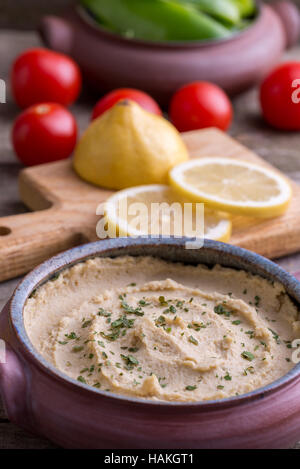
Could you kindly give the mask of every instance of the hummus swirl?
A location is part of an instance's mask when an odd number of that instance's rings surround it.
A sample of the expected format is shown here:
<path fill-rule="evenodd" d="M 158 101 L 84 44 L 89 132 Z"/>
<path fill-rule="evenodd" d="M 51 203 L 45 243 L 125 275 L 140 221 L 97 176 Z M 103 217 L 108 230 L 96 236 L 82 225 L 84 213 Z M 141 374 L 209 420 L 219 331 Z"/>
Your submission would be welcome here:
<path fill-rule="evenodd" d="M 291 360 L 291 341 L 300 335 L 298 311 L 280 284 L 273 284 L 257 276 L 241 271 L 216 266 L 212 269 L 202 266 L 190 266 L 149 257 L 125 257 L 117 258 L 97 258 L 77 265 L 61 273 L 59 277 L 41 286 L 27 302 L 24 313 L 25 328 L 36 349 L 58 369 L 67 375 L 91 386 L 123 395 L 170 401 L 192 401 L 218 399 L 245 393 L 270 383 L 286 373 L 294 366 Z"/>

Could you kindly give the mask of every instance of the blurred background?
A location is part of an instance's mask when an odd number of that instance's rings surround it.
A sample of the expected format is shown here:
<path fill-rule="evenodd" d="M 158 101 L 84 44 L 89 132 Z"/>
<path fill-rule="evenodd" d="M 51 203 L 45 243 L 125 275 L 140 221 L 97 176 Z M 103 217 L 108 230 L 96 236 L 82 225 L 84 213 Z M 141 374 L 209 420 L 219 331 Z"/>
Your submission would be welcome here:
<path fill-rule="evenodd" d="M 56 13 L 60 12 L 65 8 L 76 3 L 77 0 L 32 0 L 0 0 L 0 28 L 10 28 L 33 29 L 37 26 L 42 15 L 49 13 Z M 295 0 L 295 3 L 300 6 L 300 0 Z M 271 3 L 275 0 L 267 0 L 266 3 Z"/>

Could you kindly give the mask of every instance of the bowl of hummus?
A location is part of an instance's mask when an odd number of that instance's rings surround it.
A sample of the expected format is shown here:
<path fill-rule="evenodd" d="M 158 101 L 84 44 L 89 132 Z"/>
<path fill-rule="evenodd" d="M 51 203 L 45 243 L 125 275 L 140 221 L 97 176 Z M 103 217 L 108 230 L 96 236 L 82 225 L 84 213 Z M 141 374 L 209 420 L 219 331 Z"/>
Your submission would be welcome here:
<path fill-rule="evenodd" d="M 0 365 L 0 387 L 9 417 L 17 423 L 48 438 L 64 447 L 97 448 L 245 448 L 288 447 L 300 438 L 300 367 L 296 348 L 300 343 L 300 284 L 296 279 L 270 261 L 246 250 L 219 242 L 207 241 L 201 249 L 186 249 L 186 239 L 130 239 L 120 238 L 81 246 L 61 254 L 39 266 L 22 281 L 0 317 L 0 337 L 7 343 L 6 363 Z"/>

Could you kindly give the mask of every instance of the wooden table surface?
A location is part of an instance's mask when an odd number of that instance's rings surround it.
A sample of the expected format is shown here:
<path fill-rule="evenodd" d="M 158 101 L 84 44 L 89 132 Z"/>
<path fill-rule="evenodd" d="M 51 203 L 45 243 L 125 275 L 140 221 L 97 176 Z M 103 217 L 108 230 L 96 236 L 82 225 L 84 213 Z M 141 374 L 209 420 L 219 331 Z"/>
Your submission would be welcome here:
<path fill-rule="evenodd" d="M 275 131 L 266 126 L 260 118 L 257 97 L 257 90 L 252 90 L 235 99 L 234 103 L 235 111 L 235 120 L 229 132 L 242 143 L 255 151 L 261 156 L 276 166 L 300 184 L 300 133 L 287 133 Z M 34 32 L 0 31 L 0 78 L 4 79 L 8 86 L 7 104 L 0 104 L 0 217 L 18 213 L 25 212 L 27 208 L 19 201 L 17 186 L 17 175 L 21 167 L 16 160 L 12 151 L 9 137 L 12 121 L 19 111 L 10 98 L 8 75 L 11 63 L 15 56 L 26 48 L 40 45 L 38 37 Z M 0 449 L 7 448 L 53 448 L 52 444 L 47 441 L 31 435 L 11 424 L 8 420 L 0 400 Z M 85 128 L 88 122 L 91 109 L 96 97 L 85 92 L 81 99 L 72 109 L 78 121 L 81 131 Z M 0 309 L 4 305 L 18 282 L 18 278 L 1 284 L 0 285 Z M 276 261 L 287 270 L 293 272 L 300 269 L 300 253 Z M 300 46 L 287 53 L 286 58 L 300 59 Z M 300 443 L 296 447 L 300 449 Z"/>

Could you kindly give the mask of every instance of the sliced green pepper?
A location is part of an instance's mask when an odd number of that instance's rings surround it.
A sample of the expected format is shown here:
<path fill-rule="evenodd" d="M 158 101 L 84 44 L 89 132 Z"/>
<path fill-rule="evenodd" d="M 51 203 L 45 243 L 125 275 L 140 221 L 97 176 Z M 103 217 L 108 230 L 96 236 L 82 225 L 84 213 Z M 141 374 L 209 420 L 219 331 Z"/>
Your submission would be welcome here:
<path fill-rule="evenodd" d="M 256 6 L 254 0 L 231 0 L 237 7 L 239 10 L 241 17 L 244 18 L 252 16 L 255 12 L 256 10 Z"/>
<path fill-rule="evenodd" d="M 206 13 L 225 24 L 231 26 L 237 24 L 241 18 L 239 9 L 235 3 L 230 0 L 177 0 L 178 2 L 186 4 L 192 4 L 204 13 Z"/>
<path fill-rule="evenodd" d="M 231 32 L 227 28 L 208 16 L 201 12 L 193 5 L 186 5 L 180 4 L 176 1 L 164 0 L 81 0 L 81 3 L 90 10 L 93 15 L 101 22 L 104 21 L 106 25 L 111 25 L 112 29 L 123 35 L 140 39 L 158 41 L 187 41 L 222 38 L 229 36 Z"/>

